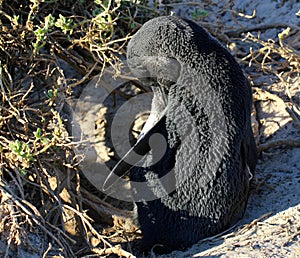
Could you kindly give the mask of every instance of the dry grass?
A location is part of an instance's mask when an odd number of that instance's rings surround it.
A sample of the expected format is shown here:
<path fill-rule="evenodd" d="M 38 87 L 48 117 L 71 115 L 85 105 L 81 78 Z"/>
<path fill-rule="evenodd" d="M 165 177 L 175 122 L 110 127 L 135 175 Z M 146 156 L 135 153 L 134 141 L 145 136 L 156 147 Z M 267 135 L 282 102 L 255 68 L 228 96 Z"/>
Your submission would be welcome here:
<path fill-rule="evenodd" d="M 155 15 L 155 10 L 151 12 L 142 5 L 133 4 L 129 1 L 120 2 L 104 1 L 60 1 L 4 1 L 0 3 L 0 166 L 0 202 L 1 208 L 0 219 L 1 241 L 7 242 L 0 254 L 6 257 L 22 249 L 30 253 L 36 253 L 43 257 L 50 254 L 59 254 L 66 257 L 73 257 L 90 253 L 98 253 L 103 248 L 111 248 L 106 253 L 120 253 L 120 247 L 117 251 L 92 225 L 92 219 L 88 217 L 83 207 L 92 197 L 86 194 L 82 196 L 80 179 L 76 158 L 72 150 L 73 142 L 66 128 L 69 121 L 65 109 L 65 99 L 71 94 L 74 87 L 90 80 L 95 74 L 99 74 L 105 67 L 110 66 L 118 73 L 120 60 L 124 54 L 124 47 L 133 32 L 144 22 L 145 12 L 150 17 Z M 59 59 L 63 59 L 79 74 L 79 78 L 67 78 L 59 63 Z M 97 243 L 99 250 L 95 251 L 93 243 Z"/>

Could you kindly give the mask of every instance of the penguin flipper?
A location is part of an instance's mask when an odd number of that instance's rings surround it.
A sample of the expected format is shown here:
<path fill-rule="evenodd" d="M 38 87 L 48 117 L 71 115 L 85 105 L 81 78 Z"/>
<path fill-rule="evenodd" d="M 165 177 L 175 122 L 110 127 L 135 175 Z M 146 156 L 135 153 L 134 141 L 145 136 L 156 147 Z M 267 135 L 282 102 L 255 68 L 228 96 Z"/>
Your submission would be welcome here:
<path fill-rule="evenodd" d="M 166 119 L 166 115 L 163 115 L 150 129 L 139 137 L 137 142 L 134 145 L 120 160 L 114 167 L 107 177 L 102 187 L 103 191 L 105 191 L 109 188 L 116 182 L 115 175 L 119 177 L 123 177 L 129 174 L 131 168 L 137 164 L 151 149 L 149 144 L 149 140 L 153 134 L 157 133 L 161 133 L 162 130 L 165 126 Z"/>

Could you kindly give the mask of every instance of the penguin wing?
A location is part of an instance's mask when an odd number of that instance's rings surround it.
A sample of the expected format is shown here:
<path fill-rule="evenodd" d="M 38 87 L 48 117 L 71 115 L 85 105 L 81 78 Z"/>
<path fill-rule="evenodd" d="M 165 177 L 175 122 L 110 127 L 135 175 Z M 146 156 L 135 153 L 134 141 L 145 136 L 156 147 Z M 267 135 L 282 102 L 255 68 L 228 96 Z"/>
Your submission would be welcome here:
<path fill-rule="evenodd" d="M 245 163 L 249 168 L 252 174 L 254 174 L 256 166 L 257 160 L 257 150 L 254 138 L 252 131 L 251 126 L 248 126 L 247 131 L 244 138 L 242 142 L 243 153 L 243 157 L 242 157 Z"/>
<path fill-rule="evenodd" d="M 138 163 L 151 149 L 149 144 L 149 140 L 153 134 L 158 133 L 160 134 L 165 127 L 166 119 L 166 115 L 163 115 L 148 131 L 141 135 L 138 140 L 135 144 L 120 160 L 114 167 L 107 177 L 102 187 L 103 191 L 105 191 L 108 189 L 116 182 L 115 175 L 119 177 L 123 177 L 129 174 L 130 169 Z"/>

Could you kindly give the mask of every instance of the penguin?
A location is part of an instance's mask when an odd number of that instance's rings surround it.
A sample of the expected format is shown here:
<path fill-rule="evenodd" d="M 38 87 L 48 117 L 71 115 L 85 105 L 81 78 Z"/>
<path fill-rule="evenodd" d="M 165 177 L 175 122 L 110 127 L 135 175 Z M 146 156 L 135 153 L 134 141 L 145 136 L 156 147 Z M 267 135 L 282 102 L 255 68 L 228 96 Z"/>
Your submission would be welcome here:
<path fill-rule="evenodd" d="M 143 25 L 130 40 L 127 50 L 128 65 L 133 74 L 152 87 L 153 95 L 150 115 L 136 143 L 116 165 L 104 183 L 106 187 L 112 184 L 112 174 L 121 177 L 129 173 L 131 183 L 143 183 L 144 188 L 132 189 L 137 210 L 137 217 L 143 237 L 140 246 L 141 251 L 152 250 L 157 253 L 166 253 L 176 250 L 184 250 L 200 240 L 217 234 L 229 228 L 241 219 L 245 211 L 249 194 L 249 184 L 254 174 L 257 160 L 256 148 L 251 126 L 251 117 L 252 98 L 251 87 L 239 65 L 225 47 L 202 27 L 190 20 L 174 16 L 162 16 L 150 20 Z M 149 198 L 145 195 L 143 191 L 149 193 Z M 138 198 L 139 194 L 144 197 Z"/>

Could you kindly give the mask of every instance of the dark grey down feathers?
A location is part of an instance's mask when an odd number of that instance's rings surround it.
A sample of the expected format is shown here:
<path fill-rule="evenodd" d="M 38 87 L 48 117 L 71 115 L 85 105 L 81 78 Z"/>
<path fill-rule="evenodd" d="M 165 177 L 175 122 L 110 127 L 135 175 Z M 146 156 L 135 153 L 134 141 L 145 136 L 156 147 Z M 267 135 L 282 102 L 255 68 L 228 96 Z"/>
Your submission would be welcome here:
<path fill-rule="evenodd" d="M 191 21 L 173 16 L 155 18 L 149 21 L 135 34 L 128 45 L 127 56 L 129 66 L 134 75 L 150 83 L 154 93 L 151 113 L 155 114 L 150 129 L 142 133 L 149 137 L 142 137 L 137 144 L 141 144 L 150 138 L 148 134 L 159 133 L 165 137 L 167 146 L 163 157 L 156 157 L 155 150 L 146 149 L 144 153 L 143 166 L 135 166 L 130 170 L 130 181 L 145 182 L 146 189 L 158 197 L 155 199 L 136 202 L 139 223 L 143 234 L 142 249 L 147 250 L 158 244 L 154 251 L 165 252 L 186 248 L 201 239 L 217 234 L 229 227 L 242 217 L 247 203 L 250 180 L 256 165 L 256 149 L 251 128 L 250 119 L 252 98 L 249 84 L 238 64 L 226 49 L 204 29 Z M 162 178 L 168 174 L 168 179 L 158 184 L 156 178 Z M 157 142 L 158 149 L 164 143 Z M 133 194 L 137 194 L 133 188 Z"/>

